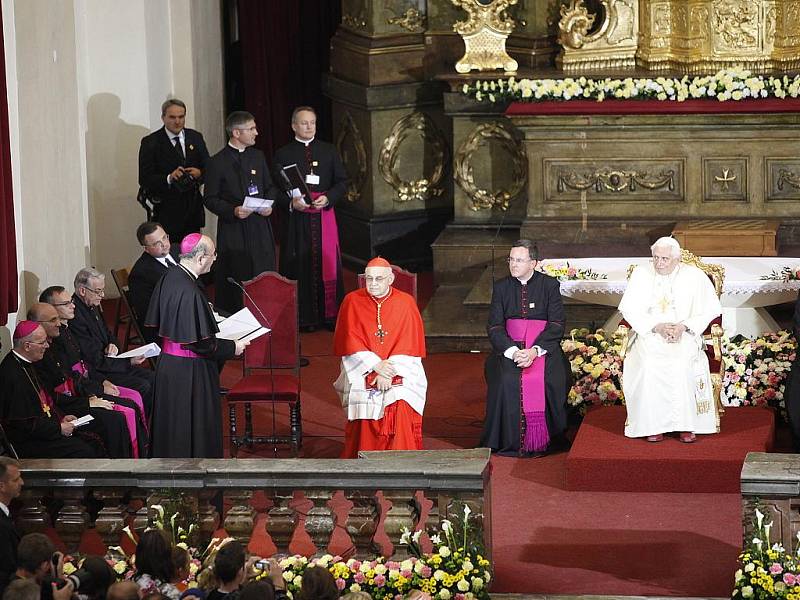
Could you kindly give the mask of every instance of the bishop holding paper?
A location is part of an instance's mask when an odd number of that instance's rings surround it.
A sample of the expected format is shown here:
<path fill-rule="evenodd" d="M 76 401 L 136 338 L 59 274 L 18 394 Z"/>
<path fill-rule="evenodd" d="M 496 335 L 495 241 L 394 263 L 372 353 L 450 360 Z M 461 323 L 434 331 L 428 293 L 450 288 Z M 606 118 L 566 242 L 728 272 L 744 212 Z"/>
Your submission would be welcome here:
<path fill-rule="evenodd" d="M 633 330 L 624 363 L 623 388 L 628 416 L 624 432 L 627 437 L 645 437 L 652 442 L 661 441 L 666 432 L 680 432 L 680 440 L 687 443 L 695 441 L 697 435 L 718 433 L 717 411 L 713 398 L 708 359 L 704 351 L 703 333 L 713 319 L 721 314 L 721 305 L 711 281 L 701 269 L 681 262 L 681 250 L 677 240 L 663 236 L 651 247 L 652 264 L 640 265 L 633 271 L 619 307 L 620 311 Z"/>

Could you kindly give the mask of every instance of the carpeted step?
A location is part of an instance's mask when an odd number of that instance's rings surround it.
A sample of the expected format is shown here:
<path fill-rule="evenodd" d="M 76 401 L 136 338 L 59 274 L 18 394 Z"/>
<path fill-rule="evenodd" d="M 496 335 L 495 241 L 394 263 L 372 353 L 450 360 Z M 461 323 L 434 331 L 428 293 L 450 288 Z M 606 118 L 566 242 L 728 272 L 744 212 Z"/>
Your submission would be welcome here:
<path fill-rule="evenodd" d="M 598 407 L 588 412 L 579 430 L 566 461 L 566 489 L 577 491 L 736 493 L 740 492 L 740 472 L 747 452 L 767 452 L 772 449 L 775 432 L 775 415 L 772 409 L 758 407 L 728 408 L 721 418 L 720 434 L 713 435 L 698 435 L 695 444 L 681 443 L 675 434 L 668 436 L 661 443 L 650 443 L 643 439 L 626 438 L 623 433 L 626 416 L 625 407 Z"/>

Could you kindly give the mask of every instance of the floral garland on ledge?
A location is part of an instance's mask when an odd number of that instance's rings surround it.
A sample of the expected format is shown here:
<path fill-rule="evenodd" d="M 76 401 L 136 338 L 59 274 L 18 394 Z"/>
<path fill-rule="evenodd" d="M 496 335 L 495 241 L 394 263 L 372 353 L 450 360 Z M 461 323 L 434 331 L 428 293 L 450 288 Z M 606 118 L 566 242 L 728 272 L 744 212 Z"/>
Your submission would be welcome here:
<path fill-rule="evenodd" d="M 607 279 L 607 275 L 593 271 L 592 269 L 581 269 L 570 266 L 567 261 L 564 265 L 546 263 L 544 264 L 540 263 L 535 269 L 561 281 L 586 280 L 594 280 Z"/>
<path fill-rule="evenodd" d="M 517 79 L 513 77 L 462 85 L 462 93 L 481 102 L 487 100 L 491 103 L 583 100 L 594 100 L 601 102 L 607 99 L 647 99 L 682 102 L 688 99 L 715 99 L 720 102 L 772 97 L 781 99 L 800 97 L 800 75 L 779 77 L 752 75 L 751 71 L 741 68 L 722 69 L 714 75 L 676 78 L 616 78 L 594 79 L 584 77 L 557 79 Z"/>
<path fill-rule="evenodd" d="M 800 269 L 793 269 L 789 266 L 785 266 L 780 270 L 773 270 L 770 274 L 761 276 L 760 280 L 789 281 L 800 280 Z"/>
<path fill-rule="evenodd" d="M 725 368 L 722 383 L 722 401 L 725 406 L 770 406 L 777 409 L 786 420 L 785 389 L 792 363 L 795 359 L 797 343 L 789 331 L 780 331 L 763 335 L 754 339 L 738 336 L 723 339 L 723 364 Z M 624 396 L 622 390 L 622 337 L 617 331 L 610 334 L 601 329 L 594 332 L 584 328 L 570 330 L 570 338 L 562 341 L 562 348 L 570 363 L 574 383 L 568 394 L 568 405 L 582 416 L 592 406 L 624 405 Z"/>

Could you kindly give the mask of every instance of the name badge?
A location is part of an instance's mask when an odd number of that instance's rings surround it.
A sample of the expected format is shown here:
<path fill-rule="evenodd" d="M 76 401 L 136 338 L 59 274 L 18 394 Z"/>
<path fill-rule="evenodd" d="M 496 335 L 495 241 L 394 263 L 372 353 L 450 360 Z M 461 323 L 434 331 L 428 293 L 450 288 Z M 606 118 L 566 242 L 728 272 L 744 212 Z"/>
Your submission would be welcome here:
<path fill-rule="evenodd" d="M 248 187 L 248 195 L 253 196 L 257 195 L 258 193 L 258 188 L 257 184 L 253 183 L 250 183 Z"/>
<path fill-rule="evenodd" d="M 318 175 L 314 174 L 307 174 L 305 178 L 305 182 L 308 184 L 313 185 L 318 185 L 320 181 L 320 177 Z"/>
<path fill-rule="evenodd" d="M 535 302 L 531 302 L 530 304 L 529 302 L 529 308 L 533 309 L 534 307 L 535 309 Z"/>

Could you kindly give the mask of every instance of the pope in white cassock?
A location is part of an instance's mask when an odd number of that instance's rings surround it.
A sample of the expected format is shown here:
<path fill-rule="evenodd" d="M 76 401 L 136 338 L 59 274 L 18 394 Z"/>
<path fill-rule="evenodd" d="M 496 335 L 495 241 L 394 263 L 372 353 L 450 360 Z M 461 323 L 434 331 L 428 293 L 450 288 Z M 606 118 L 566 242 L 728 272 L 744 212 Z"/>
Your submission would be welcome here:
<path fill-rule="evenodd" d="M 677 240 L 663 236 L 651 248 L 653 263 L 634 268 L 619 307 L 621 313 L 632 329 L 623 369 L 623 391 L 627 408 L 626 437 L 645 437 L 652 442 L 662 441 L 665 432 L 680 432 L 680 441 L 693 443 L 696 434 L 718 433 L 717 411 L 713 398 L 708 360 L 704 350 L 703 333 L 711 321 L 721 314 L 721 305 L 710 278 L 700 268 L 680 262 L 681 250 Z"/>

